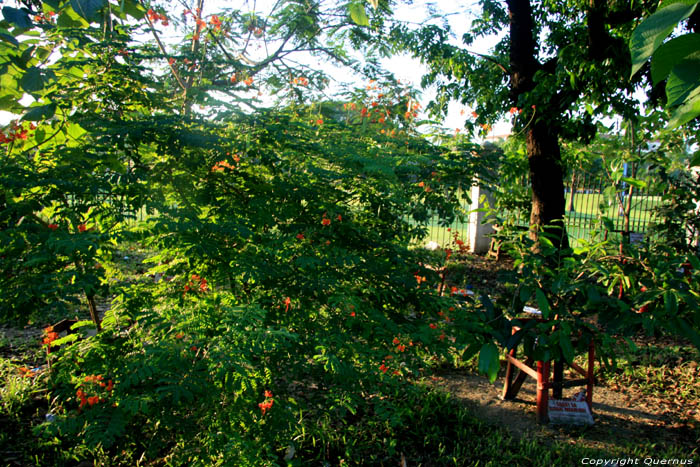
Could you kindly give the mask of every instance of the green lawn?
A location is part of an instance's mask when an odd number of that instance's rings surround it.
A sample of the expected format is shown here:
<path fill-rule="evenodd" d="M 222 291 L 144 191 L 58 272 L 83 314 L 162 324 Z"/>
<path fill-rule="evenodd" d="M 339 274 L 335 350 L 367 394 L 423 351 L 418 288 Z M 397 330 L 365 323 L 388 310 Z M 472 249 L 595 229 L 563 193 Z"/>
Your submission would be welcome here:
<path fill-rule="evenodd" d="M 618 205 L 607 206 L 603 193 L 575 193 L 574 198 L 574 210 L 567 210 L 567 227 L 571 244 L 575 246 L 579 239 L 590 239 L 602 209 L 602 214 L 612 220 L 616 230 L 622 230 L 624 226 L 624 216 L 620 214 Z M 661 203 L 661 196 L 633 195 L 630 216 L 630 231 L 635 232 L 645 232 L 649 224 L 653 222 L 653 212 Z M 419 243 L 425 243 L 433 241 L 443 246 L 447 245 L 451 242 L 453 233 L 458 232 L 463 240 L 468 239 L 468 222 L 454 222 L 448 226 L 441 225 L 439 217 L 435 215 L 428 222 L 426 236 Z M 566 198 L 567 208 L 569 204 L 569 196 L 568 192 Z M 464 209 L 469 209 L 465 204 Z"/>

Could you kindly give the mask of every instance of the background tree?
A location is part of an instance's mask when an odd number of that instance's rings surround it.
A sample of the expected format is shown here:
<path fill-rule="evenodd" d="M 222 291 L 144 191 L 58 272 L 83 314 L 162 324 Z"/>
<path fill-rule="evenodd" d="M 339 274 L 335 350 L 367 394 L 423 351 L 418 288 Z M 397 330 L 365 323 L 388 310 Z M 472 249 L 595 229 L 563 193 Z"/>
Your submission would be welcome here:
<path fill-rule="evenodd" d="M 632 7 L 598 0 L 569 3 L 554 1 L 509 0 L 504 4 L 487 0 L 480 2 L 481 12 L 459 44 L 455 46 L 449 26 L 427 25 L 414 30 L 403 24 L 392 25 L 389 35 L 393 44 L 408 51 L 428 65 L 430 72 L 423 78 L 422 85 L 437 87 L 437 97 L 430 107 L 435 113 L 445 113 L 449 102 L 455 100 L 475 106 L 475 120 L 465 124 L 472 129 L 476 123 L 486 127 L 509 113 L 513 116 L 514 131 L 525 133 L 532 194 L 530 221 L 533 238 L 537 238 L 539 229 L 550 232 L 556 245 L 568 246 L 563 221 L 565 212 L 564 173 L 560 144 L 561 139 L 588 142 L 596 132 L 595 119 L 602 116 L 619 115 L 625 118 L 634 118 L 636 103 L 629 97 L 642 77 L 629 81 L 630 62 L 627 43 L 637 18 L 654 5 L 644 1 Z M 494 35 L 502 36 L 489 57 L 470 50 L 477 40 Z"/>

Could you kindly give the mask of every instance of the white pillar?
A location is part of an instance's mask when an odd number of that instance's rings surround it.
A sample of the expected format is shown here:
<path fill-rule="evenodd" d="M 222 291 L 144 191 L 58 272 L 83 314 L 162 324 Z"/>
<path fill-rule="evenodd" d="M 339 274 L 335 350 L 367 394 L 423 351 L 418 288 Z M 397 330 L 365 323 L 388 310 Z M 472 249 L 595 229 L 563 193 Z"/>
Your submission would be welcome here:
<path fill-rule="evenodd" d="M 494 204 L 494 200 L 490 191 L 483 187 L 473 186 L 471 190 L 471 203 L 469 217 L 469 251 L 473 253 L 482 254 L 489 251 L 491 239 L 488 235 L 492 234 L 495 231 L 491 222 L 485 222 L 489 216 L 487 212 L 479 211 L 475 211 L 487 207 L 493 208 Z"/>

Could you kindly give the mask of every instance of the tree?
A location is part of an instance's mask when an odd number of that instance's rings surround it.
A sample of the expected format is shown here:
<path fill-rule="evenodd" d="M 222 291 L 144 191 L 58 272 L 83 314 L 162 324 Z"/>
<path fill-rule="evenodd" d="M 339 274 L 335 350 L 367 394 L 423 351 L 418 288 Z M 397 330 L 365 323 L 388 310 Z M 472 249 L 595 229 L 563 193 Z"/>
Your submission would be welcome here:
<path fill-rule="evenodd" d="M 637 108 L 630 97 L 642 74 L 633 81 L 628 80 L 630 65 L 627 42 L 637 18 L 653 5 L 644 1 L 632 7 L 613 4 L 599 0 L 569 3 L 554 1 L 509 0 L 504 4 L 486 0 L 481 2 L 481 13 L 459 45 L 451 44 L 449 27 L 430 24 L 416 29 L 400 24 L 392 25 L 389 37 L 395 45 L 409 51 L 428 65 L 430 71 L 423 79 L 423 85 L 437 85 L 437 98 L 430 108 L 437 113 L 444 113 L 451 99 L 476 106 L 475 120 L 465 124 L 472 129 L 476 123 L 485 126 L 510 113 L 514 121 L 514 131 L 525 135 L 532 193 L 530 220 L 532 238 L 537 240 L 539 231 L 549 232 L 556 246 L 568 246 L 563 219 L 565 213 L 564 176 L 560 140 L 589 141 L 596 132 L 594 118 L 605 115 L 618 115 L 633 119 Z M 471 52 L 475 40 L 491 35 L 503 35 L 490 56 Z"/>

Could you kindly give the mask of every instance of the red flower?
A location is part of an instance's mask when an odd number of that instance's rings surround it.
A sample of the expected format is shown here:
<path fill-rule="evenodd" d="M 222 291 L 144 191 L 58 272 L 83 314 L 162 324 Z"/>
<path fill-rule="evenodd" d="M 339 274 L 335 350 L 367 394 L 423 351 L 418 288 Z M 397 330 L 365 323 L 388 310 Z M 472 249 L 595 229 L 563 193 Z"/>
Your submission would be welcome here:
<path fill-rule="evenodd" d="M 356 315 L 356 314 L 354 311 L 350 313 L 351 318 L 352 317 L 355 317 Z"/>
<path fill-rule="evenodd" d="M 184 333 L 180 332 L 178 333 L 177 333 L 175 337 L 176 339 L 180 339 L 184 338 Z"/>
<path fill-rule="evenodd" d="M 291 299 L 288 297 L 286 297 L 284 301 L 285 307 L 285 312 L 288 312 L 291 302 Z"/>
<path fill-rule="evenodd" d="M 361 110 L 361 115 L 362 117 L 366 117 L 368 114 L 368 109 L 365 107 L 364 106 Z"/>
<path fill-rule="evenodd" d="M 77 226 L 78 231 L 81 232 L 81 233 L 86 231 L 87 229 L 86 225 L 83 223 Z"/>
<path fill-rule="evenodd" d="M 430 323 L 429 326 L 431 329 L 436 329 L 437 327 L 437 325 L 433 323 Z"/>
<path fill-rule="evenodd" d="M 300 233 L 296 235 L 296 238 L 299 240 L 304 240 L 305 238 L 304 234 L 302 233 Z"/>
<path fill-rule="evenodd" d="M 264 392 L 264 396 L 267 398 L 272 398 L 273 396 L 273 395 L 270 390 L 265 390 Z"/>
<path fill-rule="evenodd" d="M 316 119 L 316 124 L 319 125 L 323 125 L 324 122 L 323 119 L 318 119 L 317 121 Z"/>
<path fill-rule="evenodd" d="M 326 218 L 323 218 L 321 222 L 322 224 L 322 225 L 326 226 L 330 225 L 331 222 L 330 219 Z"/>
<path fill-rule="evenodd" d="M 197 347 L 193 345 L 194 346 L 191 346 L 190 350 L 194 352 L 197 352 L 198 348 Z"/>
<path fill-rule="evenodd" d="M 383 373 L 386 373 L 388 371 L 388 367 L 383 363 L 382 363 L 379 368 Z"/>
<path fill-rule="evenodd" d="M 53 223 L 49 224 L 48 223 L 48 228 L 52 230 L 56 230 L 60 227 L 57 224 Z"/>
<path fill-rule="evenodd" d="M 337 219 L 339 222 L 342 221 L 342 216 L 339 214 L 337 217 Z"/>
<path fill-rule="evenodd" d="M 266 399 L 265 401 L 258 404 L 261 410 L 263 417 L 269 409 L 273 406 L 274 402 L 274 400 L 270 398 L 271 399 Z"/>
<path fill-rule="evenodd" d="M 636 311 L 636 313 L 640 314 L 645 313 L 649 311 L 649 305 L 647 304 L 645 304 Z"/>
<path fill-rule="evenodd" d="M 175 59 L 171 57 L 168 61 L 169 65 L 172 65 L 170 66 L 174 65 L 175 61 Z"/>
<path fill-rule="evenodd" d="M 395 343 L 395 345 L 400 343 L 399 339 L 397 338 L 399 337 L 395 337 L 392 342 L 394 345 Z"/>
<path fill-rule="evenodd" d="M 48 332 L 46 336 L 43 340 L 42 343 L 46 345 L 49 345 L 58 338 L 58 333 L 54 332 Z"/>

